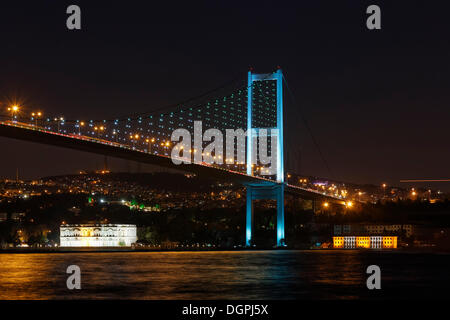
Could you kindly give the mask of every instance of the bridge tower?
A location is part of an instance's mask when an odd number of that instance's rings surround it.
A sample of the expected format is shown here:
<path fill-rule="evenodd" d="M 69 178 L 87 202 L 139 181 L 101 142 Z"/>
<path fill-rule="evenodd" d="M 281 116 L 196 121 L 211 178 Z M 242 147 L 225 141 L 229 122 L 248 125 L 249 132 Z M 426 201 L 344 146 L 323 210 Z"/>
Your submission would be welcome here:
<path fill-rule="evenodd" d="M 277 246 L 283 246 L 285 235 L 284 208 L 284 165 L 283 142 L 283 99 L 282 84 L 283 79 L 282 70 L 278 69 L 275 73 L 267 74 L 253 74 L 251 70 L 248 73 L 247 128 L 247 152 L 246 157 L 247 175 L 253 175 L 252 165 L 255 161 L 256 157 L 256 149 L 254 145 L 254 136 L 260 128 L 253 128 L 252 122 L 253 104 L 253 82 L 271 80 L 276 82 L 276 127 L 270 129 L 270 135 L 276 135 L 277 146 L 276 147 L 277 152 L 276 163 L 276 181 L 273 182 L 267 181 L 255 183 L 247 183 L 246 188 L 246 247 L 251 245 L 253 229 L 253 200 L 260 199 L 273 199 L 277 201 L 277 223 L 276 227 L 277 239 Z M 271 153 L 274 150 L 272 145 Z"/>

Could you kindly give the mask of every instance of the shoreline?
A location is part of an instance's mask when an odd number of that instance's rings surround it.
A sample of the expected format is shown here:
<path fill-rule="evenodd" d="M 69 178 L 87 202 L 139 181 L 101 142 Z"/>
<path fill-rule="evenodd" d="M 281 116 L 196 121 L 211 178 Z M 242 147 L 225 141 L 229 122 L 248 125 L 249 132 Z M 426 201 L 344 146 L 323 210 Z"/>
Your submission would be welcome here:
<path fill-rule="evenodd" d="M 331 248 L 323 249 L 299 248 L 232 248 L 198 249 L 186 250 L 188 249 L 135 249 L 130 247 L 122 248 L 111 247 L 107 248 L 28 248 L 16 248 L 0 249 L 0 254 L 12 254 L 61 253 L 121 253 L 144 252 L 218 252 L 249 251 L 247 252 L 256 251 L 302 251 L 319 252 L 324 251 L 347 252 L 351 251 L 355 252 L 374 253 L 386 252 L 411 253 L 435 253 L 450 254 L 450 251 L 440 250 L 436 248 L 410 248 L 388 249 L 338 249 Z"/>

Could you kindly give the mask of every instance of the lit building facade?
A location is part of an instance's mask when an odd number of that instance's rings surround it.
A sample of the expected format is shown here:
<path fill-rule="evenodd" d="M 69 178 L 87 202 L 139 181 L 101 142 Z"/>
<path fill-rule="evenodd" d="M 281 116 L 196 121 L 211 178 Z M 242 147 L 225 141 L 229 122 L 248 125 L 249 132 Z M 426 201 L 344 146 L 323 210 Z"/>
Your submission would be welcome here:
<path fill-rule="evenodd" d="M 128 247 L 137 241 L 136 226 L 127 224 L 81 224 L 79 225 L 64 225 L 60 226 L 60 247 Z"/>
<path fill-rule="evenodd" d="M 362 234 L 363 235 L 390 235 L 395 234 L 399 235 L 404 234 L 404 236 L 409 237 L 413 236 L 414 229 L 412 225 L 407 224 L 385 225 L 381 224 L 367 225 L 362 225 L 355 224 L 351 225 L 334 225 L 334 235 L 339 236 Z"/>
<path fill-rule="evenodd" d="M 375 234 L 376 233 L 380 234 L 384 232 L 385 233 L 389 232 L 394 233 L 392 232 L 399 233 L 404 232 L 404 233 L 406 237 L 410 237 L 413 233 L 413 226 L 411 225 L 402 225 L 399 224 L 395 225 L 367 225 L 365 226 L 365 230 L 371 234 Z"/>
<path fill-rule="evenodd" d="M 357 249 L 361 248 L 370 249 L 397 249 L 397 236 L 333 236 L 333 248 L 348 249 Z"/>

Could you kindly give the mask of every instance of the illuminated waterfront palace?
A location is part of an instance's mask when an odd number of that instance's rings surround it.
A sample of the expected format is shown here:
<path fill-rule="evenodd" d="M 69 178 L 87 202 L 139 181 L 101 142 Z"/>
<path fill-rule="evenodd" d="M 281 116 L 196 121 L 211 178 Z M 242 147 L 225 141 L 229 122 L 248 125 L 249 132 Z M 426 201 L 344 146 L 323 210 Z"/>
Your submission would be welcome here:
<path fill-rule="evenodd" d="M 136 226 L 127 224 L 81 224 L 77 225 L 62 225 L 60 228 L 60 247 L 66 247 L 128 247 L 137 241 L 136 230 Z"/>
<path fill-rule="evenodd" d="M 342 237 L 336 236 L 333 239 L 333 248 L 354 249 L 362 248 L 369 249 L 397 249 L 397 236 L 340 236 Z"/>

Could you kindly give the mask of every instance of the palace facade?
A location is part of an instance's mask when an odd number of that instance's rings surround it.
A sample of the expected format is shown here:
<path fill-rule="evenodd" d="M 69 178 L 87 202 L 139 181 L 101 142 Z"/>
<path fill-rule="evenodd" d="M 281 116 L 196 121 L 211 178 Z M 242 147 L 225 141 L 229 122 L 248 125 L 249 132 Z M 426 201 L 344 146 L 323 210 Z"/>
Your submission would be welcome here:
<path fill-rule="evenodd" d="M 60 225 L 60 247 L 128 247 L 137 241 L 136 226 L 128 224 L 81 224 L 77 225 Z"/>
<path fill-rule="evenodd" d="M 397 249 L 397 236 L 334 236 L 333 239 L 333 248 L 356 249 L 360 248 L 371 249 Z"/>

